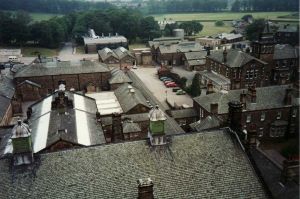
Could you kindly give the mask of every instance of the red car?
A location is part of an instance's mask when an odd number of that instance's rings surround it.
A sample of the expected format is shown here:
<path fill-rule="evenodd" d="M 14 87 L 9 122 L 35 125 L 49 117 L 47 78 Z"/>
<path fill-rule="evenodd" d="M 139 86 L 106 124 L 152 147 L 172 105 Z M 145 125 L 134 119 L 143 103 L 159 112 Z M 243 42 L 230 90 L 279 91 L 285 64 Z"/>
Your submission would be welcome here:
<path fill-rule="evenodd" d="M 171 82 L 171 83 L 164 84 L 167 85 L 165 86 L 169 88 L 172 87 L 177 87 L 177 84 L 175 82 Z"/>
<path fill-rule="evenodd" d="M 164 83 L 165 85 L 171 83 L 176 83 L 172 81 L 165 81 Z"/>

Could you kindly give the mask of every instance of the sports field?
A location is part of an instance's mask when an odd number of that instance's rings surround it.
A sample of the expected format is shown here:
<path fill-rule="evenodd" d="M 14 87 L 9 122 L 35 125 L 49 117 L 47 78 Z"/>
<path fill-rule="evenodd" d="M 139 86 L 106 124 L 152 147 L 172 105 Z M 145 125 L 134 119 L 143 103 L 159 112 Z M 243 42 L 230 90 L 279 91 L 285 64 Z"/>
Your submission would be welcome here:
<path fill-rule="evenodd" d="M 158 14 L 152 15 L 157 21 L 161 21 L 165 19 L 171 19 L 177 21 L 189 21 L 193 20 L 204 21 L 228 20 L 231 21 L 229 20 L 241 19 L 241 17 L 247 14 L 251 14 L 254 18 L 263 18 L 273 20 L 280 20 L 280 21 L 284 20 L 291 21 L 295 21 L 299 20 L 299 19 L 291 17 L 292 18 L 279 18 L 277 17 L 288 16 L 293 13 L 291 12 L 256 12 L 252 13 L 240 12 L 221 12 L 217 13 L 185 13 L 165 14 Z"/>
<path fill-rule="evenodd" d="M 47 20 L 53 17 L 58 16 L 63 16 L 59 14 L 40 13 L 30 13 L 30 15 L 34 21 L 38 21 Z"/>

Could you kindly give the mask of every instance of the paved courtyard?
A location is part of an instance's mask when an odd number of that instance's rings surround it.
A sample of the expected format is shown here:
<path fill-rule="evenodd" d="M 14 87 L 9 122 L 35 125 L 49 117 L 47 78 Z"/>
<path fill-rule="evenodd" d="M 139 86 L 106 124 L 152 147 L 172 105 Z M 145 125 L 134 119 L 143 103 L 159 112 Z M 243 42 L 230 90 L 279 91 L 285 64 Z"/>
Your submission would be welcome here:
<path fill-rule="evenodd" d="M 166 103 L 166 98 L 172 106 L 175 104 L 178 106 L 183 106 L 181 105 L 185 104 L 192 107 L 193 103 L 192 98 L 188 95 L 176 95 L 175 92 L 172 92 L 172 88 L 166 88 L 163 83 L 163 82 L 158 79 L 157 70 L 156 68 L 151 68 L 149 67 L 145 68 L 139 67 L 138 69 L 132 70 L 143 82 L 149 89 L 158 100 L 165 105 Z"/>

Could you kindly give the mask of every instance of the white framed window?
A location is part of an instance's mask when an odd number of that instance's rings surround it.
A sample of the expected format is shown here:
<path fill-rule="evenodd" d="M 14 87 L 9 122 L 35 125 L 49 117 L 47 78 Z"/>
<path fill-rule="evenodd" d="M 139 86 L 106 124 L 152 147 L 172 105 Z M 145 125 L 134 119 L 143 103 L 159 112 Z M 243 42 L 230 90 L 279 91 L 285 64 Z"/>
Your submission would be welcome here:
<path fill-rule="evenodd" d="M 263 121 L 264 121 L 266 116 L 265 112 L 262 112 L 260 120 Z"/>
<path fill-rule="evenodd" d="M 277 113 L 276 119 L 281 119 L 282 113 L 283 112 L 279 111 Z"/>
<path fill-rule="evenodd" d="M 251 114 L 248 114 L 246 117 L 246 123 L 250 123 L 251 121 Z"/>

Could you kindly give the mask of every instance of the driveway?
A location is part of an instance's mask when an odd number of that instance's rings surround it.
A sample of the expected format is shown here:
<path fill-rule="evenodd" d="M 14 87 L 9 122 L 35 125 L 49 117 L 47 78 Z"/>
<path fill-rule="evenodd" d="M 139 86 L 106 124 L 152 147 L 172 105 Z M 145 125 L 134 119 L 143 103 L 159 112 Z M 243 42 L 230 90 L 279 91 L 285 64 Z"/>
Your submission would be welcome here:
<path fill-rule="evenodd" d="M 158 79 L 157 70 L 156 68 L 145 68 L 139 67 L 138 69 L 134 69 L 132 70 L 143 82 L 153 94 L 162 104 L 166 105 L 166 98 L 173 107 L 176 103 L 177 106 L 181 106 L 185 104 L 191 107 L 193 106 L 193 102 L 191 97 L 188 95 L 176 95 L 175 92 L 172 92 L 172 88 L 166 88 L 163 83 L 163 82 Z"/>

